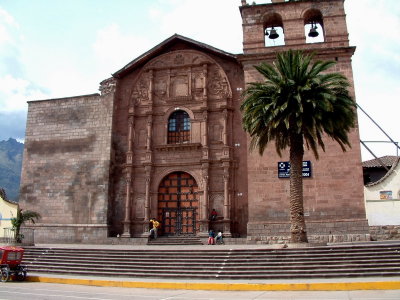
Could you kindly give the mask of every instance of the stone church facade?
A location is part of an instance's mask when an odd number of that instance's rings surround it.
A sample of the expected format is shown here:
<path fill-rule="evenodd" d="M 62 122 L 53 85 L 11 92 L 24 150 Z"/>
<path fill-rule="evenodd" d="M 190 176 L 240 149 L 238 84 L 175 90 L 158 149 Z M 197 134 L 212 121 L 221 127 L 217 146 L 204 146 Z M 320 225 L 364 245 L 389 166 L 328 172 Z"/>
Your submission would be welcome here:
<path fill-rule="evenodd" d="M 337 61 L 334 71 L 342 72 L 352 82 L 351 58 L 356 48 L 349 46 L 343 0 L 274 1 L 270 4 L 250 5 L 243 1 L 240 10 L 243 22 L 243 54 L 234 55 L 179 35 L 174 35 L 134 60 L 100 84 L 100 94 L 29 102 L 20 201 L 22 207 L 40 212 L 43 217 L 34 227 L 36 242 L 71 242 L 106 243 L 117 236 L 129 243 L 144 243 L 148 236 L 149 220 L 156 217 L 161 223 L 160 234 L 166 236 L 206 236 L 209 228 L 222 230 L 227 237 L 246 237 L 248 242 L 270 243 L 286 241 L 289 236 L 289 179 L 278 177 L 278 164 L 289 160 L 287 152 L 281 158 L 276 154 L 274 144 L 268 147 L 263 156 L 249 150 L 249 136 L 242 130 L 240 106 L 242 100 L 241 95 L 247 83 L 262 80 L 253 67 L 263 61 L 272 62 L 279 50 L 296 49 L 315 52 L 318 59 L 328 59 Z M 312 176 L 304 179 L 304 195 L 306 219 L 310 241 L 363 240 L 368 238 L 368 228 L 363 199 L 363 184 L 358 127 L 350 133 L 351 149 L 344 153 L 334 141 L 326 140 L 326 152 L 317 160 L 307 151 L 305 157 L 312 169 Z M 284 45 L 266 47 L 266 31 L 281 27 L 284 31 Z M 317 43 L 307 43 L 304 29 L 306 24 L 318 24 L 325 39 Z M 212 208 L 218 212 L 218 220 L 210 222 L 209 217 Z"/>

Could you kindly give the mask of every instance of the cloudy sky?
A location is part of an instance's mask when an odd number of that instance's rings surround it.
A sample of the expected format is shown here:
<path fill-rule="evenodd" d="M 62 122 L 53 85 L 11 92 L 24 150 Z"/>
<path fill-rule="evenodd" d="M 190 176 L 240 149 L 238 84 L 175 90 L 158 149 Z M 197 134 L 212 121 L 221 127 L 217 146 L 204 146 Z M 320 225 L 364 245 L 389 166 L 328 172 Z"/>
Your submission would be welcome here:
<path fill-rule="evenodd" d="M 27 107 L 26 101 L 96 93 L 100 82 L 138 56 L 172 35 L 177 33 L 232 53 L 242 53 L 242 28 L 239 10 L 240 0 L 151 0 L 144 1 L 112 0 L 0 0 L 0 141 L 11 137 L 23 140 L 24 136 Z M 345 6 L 351 45 L 358 47 L 353 58 L 353 66 L 357 103 L 396 141 L 400 141 L 399 121 L 400 116 L 400 0 L 345 0 Z M 389 140 L 359 111 L 360 131 L 361 139 L 365 141 L 378 141 Z M 388 144 L 370 143 L 369 147 L 379 156 L 396 154 L 396 147 Z M 363 150 L 363 160 L 370 159 L 371 155 Z M 258 0 L 257 4 L 269 2 Z"/>

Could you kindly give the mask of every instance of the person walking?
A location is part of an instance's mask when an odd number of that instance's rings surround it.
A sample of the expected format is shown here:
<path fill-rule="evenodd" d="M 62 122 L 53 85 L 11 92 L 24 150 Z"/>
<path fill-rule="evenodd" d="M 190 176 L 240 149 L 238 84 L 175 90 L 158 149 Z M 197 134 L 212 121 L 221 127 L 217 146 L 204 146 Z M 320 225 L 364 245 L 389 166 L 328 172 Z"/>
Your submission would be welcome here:
<path fill-rule="evenodd" d="M 158 228 L 160 224 L 156 219 L 150 219 L 150 224 L 151 222 L 153 227 L 150 230 L 150 236 L 153 236 L 154 239 L 157 239 L 157 234 Z"/>

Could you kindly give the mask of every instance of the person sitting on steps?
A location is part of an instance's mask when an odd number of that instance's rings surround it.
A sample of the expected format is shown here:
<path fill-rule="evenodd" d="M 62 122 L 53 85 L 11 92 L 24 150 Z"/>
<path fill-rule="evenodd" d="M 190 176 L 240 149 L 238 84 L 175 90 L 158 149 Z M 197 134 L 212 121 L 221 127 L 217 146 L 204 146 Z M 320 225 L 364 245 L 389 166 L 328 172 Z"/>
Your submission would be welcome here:
<path fill-rule="evenodd" d="M 219 231 L 216 237 L 216 244 L 224 244 L 222 231 Z"/>
<path fill-rule="evenodd" d="M 214 245 L 215 243 L 215 238 L 214 240 L 215 235 L 214 231 L 211 229 L 209 232 L 208 245 Z"/>
<path fill-rule="evenodd" d="M 212 209 L 212 211 L 210 215 L 210 220 L 212 221 L 216 221 L 218 214 L 216 210 L 214 209 Z"/>

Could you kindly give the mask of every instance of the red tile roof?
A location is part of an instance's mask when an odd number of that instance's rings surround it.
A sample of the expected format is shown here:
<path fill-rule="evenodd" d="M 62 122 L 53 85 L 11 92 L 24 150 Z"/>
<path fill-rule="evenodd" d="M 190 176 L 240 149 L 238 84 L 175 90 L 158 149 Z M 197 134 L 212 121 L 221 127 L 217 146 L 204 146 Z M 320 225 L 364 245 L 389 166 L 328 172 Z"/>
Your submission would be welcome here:
<path fill-rule="evenodd" d="M 370 168 L 383 167 L 380 162 L 379 159 L 382 161 L 385 166 L 390 168 L 392 165 L 396 164 L 398 160 L 400 157 L 398 156 L 383 156 L 378 159 L 374 159 L 363 162 L 362 165 L 365 168 Z"/>

